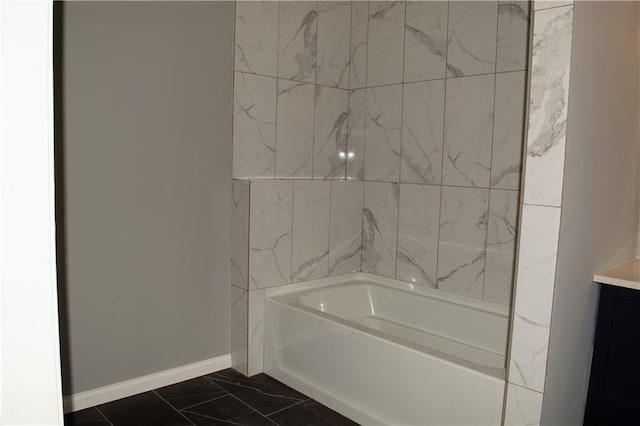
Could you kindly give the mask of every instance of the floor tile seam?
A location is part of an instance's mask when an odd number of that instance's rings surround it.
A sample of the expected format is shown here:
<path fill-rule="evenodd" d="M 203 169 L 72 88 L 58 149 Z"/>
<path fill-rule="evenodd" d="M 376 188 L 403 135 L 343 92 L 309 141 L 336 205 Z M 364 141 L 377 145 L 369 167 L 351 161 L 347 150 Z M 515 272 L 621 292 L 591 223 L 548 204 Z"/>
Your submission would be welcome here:
<path fill-rule="evenodd" d="M 195 424 L 176 408 L 154 390 L 150 391 L 160 399 L 172 409 L 182 417 L 190 423 L 188 424 L 195 426 Z"/>
<path fill-rule="evenodd" d="M 175 408 L 180 411 L 185 411 L 197 406 L 205 404 L 222 398 L 230 395 L 227 391 L 223 389 L 224 393 L 224 394 L 218 396 L 210 399 L 193 404 L 190 405 L 182 408 L 174 407 Z M 168 400 L 167 403 L 171 404 Z"/>
<path fill-rule="evenodd" d="M 290 409 L 310 401 L 314 401 L 311 399 L 305 399 L 307 400 L 300 401 L 291 405 L 277 410 L 265 416 L 271 418 L 271 416 L 282 413 L 283 412 Z"/>
<path fill-rule="evenodd" d="M 255 391 L 259 393 L 264 396 L 276 397 L 286 399 L 297 401 L 302 401 L 300 398 L 292 397 L 266 392 L 256 388 L 238 383 L 235 383 L 227 380 L 221 379 L 215 379 L 221 382 L 226 383 L 230 385 L 236 386 Z M 233 395 L 231 392 L 225 389 L 229 394 Z"/>
<path fill-rule="evenodd" d="M 235 395 L 231 394 L 229 395 L 234 398 L 251 409 L 252 410 L 257 413 L 261 416 L 266 419 L 270 422 L 276 424 L 275 422 L 274 422 L 270 419 L 264 414 L 251 405 Z"/>

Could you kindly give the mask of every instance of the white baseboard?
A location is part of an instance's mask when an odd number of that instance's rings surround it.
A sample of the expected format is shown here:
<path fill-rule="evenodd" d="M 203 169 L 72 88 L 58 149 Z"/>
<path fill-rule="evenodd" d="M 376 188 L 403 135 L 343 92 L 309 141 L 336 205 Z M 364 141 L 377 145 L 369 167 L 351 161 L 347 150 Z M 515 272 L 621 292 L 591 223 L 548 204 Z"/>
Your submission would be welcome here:
<path fill-rule="evenodd" d="M 65 397 L 63 401 L 64 412 L 69 413 L 130 396 L 201 376 L 231 367 L 231 357 L 229 353 L 217 357 L 171 369 L 110 385 Z"/>

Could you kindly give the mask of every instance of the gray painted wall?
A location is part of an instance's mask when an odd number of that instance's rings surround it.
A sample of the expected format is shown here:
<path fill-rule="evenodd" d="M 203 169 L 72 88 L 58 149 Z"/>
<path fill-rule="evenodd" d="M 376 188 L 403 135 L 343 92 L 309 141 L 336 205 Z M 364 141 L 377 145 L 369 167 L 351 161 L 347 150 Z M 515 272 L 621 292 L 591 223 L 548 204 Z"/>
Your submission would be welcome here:
<path fill-rule="evenodd" d="M 592 283 L 592 273 L 634 256 L 638 226 L 638 184 L 637 169 L 638 147 L 638 2 L 575 2 L 566 156 L 559 250 L 542 418 L 542 425 L 575 425 L 582 424 L 589 374 L 599 286 Z"/>
<path fill-rule="evenodd" d="M 58 105 L 58 167 L 63 173 L 57 220 L 62 221 L 61 274 L 63 290 L 63 345 L 65 394 L 76 393 L 228 353 L 229 349 L 229 231 L 231 194 L 231 149 L 234 7 L 232 2 L 170 3 L 133 2 L 127 3 L 67 2 L 62 10 L 62 41 L 55 47 L 63 63 L 56 94 Z"/>

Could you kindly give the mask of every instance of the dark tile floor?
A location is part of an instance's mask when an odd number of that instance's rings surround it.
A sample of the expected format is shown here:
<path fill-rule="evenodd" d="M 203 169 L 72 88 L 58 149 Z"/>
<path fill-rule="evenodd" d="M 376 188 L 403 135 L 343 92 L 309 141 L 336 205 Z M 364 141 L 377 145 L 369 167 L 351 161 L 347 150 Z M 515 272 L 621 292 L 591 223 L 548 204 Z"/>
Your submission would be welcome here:
<path fill-rule="evenodd" d="M 264 425 L 299 426 L 349 426 L 357 424 L 317 402 L 264 374 L 247 378 L 231 369 L 222 371 L 180 383 L 66 415 L 64 425 L 139 426 L 173 426 L 192 425 L 199 426 L 222 425 L 243 425 L 260 426 Z"/>

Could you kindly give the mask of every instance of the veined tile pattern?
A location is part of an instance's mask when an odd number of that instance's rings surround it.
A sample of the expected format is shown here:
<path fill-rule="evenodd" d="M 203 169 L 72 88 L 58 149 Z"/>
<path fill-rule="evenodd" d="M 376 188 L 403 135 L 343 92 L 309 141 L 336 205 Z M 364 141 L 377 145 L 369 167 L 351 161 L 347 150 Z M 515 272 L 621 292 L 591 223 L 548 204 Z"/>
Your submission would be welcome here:
<path fill-rule="evenodd" d="M 360 271 L 361 265 L 362 225 L 364 186 L 363 181 L 331 181 L 330 218 L 329 276 Z"/>
<path fill-rule="evenodd" d="M 348 137 L 347 135 L 347 149 L 348 153 L 347 160 L 347 179 L 360 180 L 364 180 L 364 163 L 365 145 L 366 101 L 366 95 L 367 89 L 358 89 L 349 91 Z"/>
<path fill-rule="evenodd" d="M 524 203 L 520 231 L 520 244 L 517 283 L 517 295 L 514 312 L 509 373 L 509 382 L 540 392 L 544 391 L 544 383 L 555 276 L 560 219 L 560 209 L 555 207 L 528 205 Z"/>
<path fill-rule="evenodd" d="M 366 87 L 367 79 L 368 18 L 369 2 L 365 1 L 351 1 L 351 28 L 350 47 L 349 88 L 353 89 Z"/>
<path fill-rule="evenodd" d="M 512 1 L 500 0 L 498 3 L 498 30 L 496 71 L 500 72 L 521 70 L 525 70 L 527 66 L 527 47 L 529 32 L 529 1 Z"/>
<path fill-rule="evenodd" d="M 292 266 L 292 281 L 296 282 L 311 279 L 324 277 L 328 275 L 330 203 L 330 182 L 317 180 L 299 181 L 293 183 L 294 188 Z"/>
<path fill-rule="evenodd" d="M 230 289 L 230 350 L 232 363 L 232 367 L 238 371 L 246 375 L 248 371 L 248 342 L 247 337 L 248 303 L 248 291 L 232 285 Z"/>
<path fill-rule="evenodd" d="M 426 285 L 432 287 L 436 287 L 436 277 L 441 187 L 428 185 L 400 184 L 398 239 L 396 276 L 399 280 Z"/>
<path fill-rule="evenodd" d="M 494 75 L 484 75 L 464 78 L 448 79 L 446 84 L 445 138 L 444 145 L 443 174 L 442 185 L 450 185 L 476 187 L 489 187 L 490 179 L 494 91 Z"/>
<path fill-rule="evenodd" d="M 291 177 L 300 178 L 312 178 L 314 105 L 315 88 L 313 84 L 278 79 L 277 110 L 276 177 L 285 178 Z"/>
<path fill-rule="evenodd" d="M 263 362 L 264 328 L 264 304 L 265 292 L 263 288 L 256 290 L 251 290 L 248 295 L 248 372 L 247 376 L 252 376 L 263 372 L 264 368 Z"/>
<path fill-rule="evenodd" d="M 344 179 L 346 171 L 347 153 L 348 98 L 348 91 L 321 86 L 315 86 L 314 150 L 313 173 L 314 178 L 327 179 Z"/>
<path fill-rule="evenodd" d="M 277 73 L 278 14 L 279 3 L 270 1 L 245 1 L 236 3 L 236 27 L 235 50 L 235 70 L 276 77 Z"/>
<path fill-rule="evenodd" d="M 249 285 L 250 289 L 262 288 L 289 283 L 291 279 L 292 206 L 293 186 L 291 181 L 273 180 L 257 180 L 251 182 L 250 213 L 250 222 Z"/>
<path fill-rule="evenodd" d="M 316 1 L 281 1 L 280 5 L 279 20 L 279 42 L 278 77 L 298 81 L 314 82 L 316 77 L 317 37 L 318 14 Z"/>
<path fill-rule="evenodd" d="M 536 11 L 564 6 L 569 6 L 574 4 L 574 0 L 534 0 L 533 3 L 535 12 Z"/>
<path fill-rule="evenodd" d="M 385 2 L 371 1 L 369 5 L 367 73 L 367 86 L 371 87 L 381 85 L 399 83 L 403 82 L 403 59 L 404 37 L 405 1 L 389 1 Z"/>
<path fill-rule="evenodd" d="M 567 119 L 567 104 L 569 87 L 573 6 L 537 11 L 534 25 L 528 133 L 525 183 L 524 188 L 524 202 L 531 204 L 560 206 L 562 194 L 564 159 Z"/>
<path fill-rule="evenodd" d="M 480 298 L 482 297 L 484 282 L 488 213 L 489 190 L 485 189 L 456 187 L 443 187 L 440 215 L 440 225 L 439 248 L 437 272 L 437 288 Z"/>
<path fill-rule="evenodd" d="M 232 182 L 232 207 L 231 230 L 231 264 L 230 279 L 231 284 L 246 289 L 248 288 L 248 266 L 249 262 L 248 258 L 249 248 L 249 208 L 250 182 L 234 179 Z"/>
<path fill-rule="evenodd" d="M 509 383 L 508 386 L 504 424 L 506 426 L 536 426 L 540 424 L 543 394 Z"/>
<path fill-rule="evenodd" d="M 446 77 L 447 33 L 448 3 L 437 1 L 412 1 L 406 3 L 405 45 L 404 66 L 404 81 L 408 82 L 425 80 L 440 79 Z"/>
<path fill-rule="evenodd" d="M 397 243 L 399 190 L 399 184 L 383 182 L 364 182 L 364 198 L 362 252 L 362 270 L 395 279 L 395 271 Z"/>
<path fill-rule="evenodd" d="M 351 2 L 319 1 L 318 6 L 318 27 L 317 50 L 317 72 L 316 83 L 320 84 L 347 89 L 349 80 L 350 35 L 351 21 Z"/>
<path fill-rule="evenodd" d="M 492 301 L 504 304 L 510 304 L 513 281 L 513 274 L 515 255 L 515 240 L 517 232 L 517 224 L 519 192 L 507 190 L 495 190 L 491 189 L 490 193 L 486 264 L 484 291 L 483 298 Z"/>
<path fill-rule="evenodd" d="M 441 183 L 445 87 L 445 80 L 435 80 L 402 85 L 404 92 L 403 96 L 401 168 L 400 182 L 431 184 L 437 184 Z"/>
<path fill-rule="evenodd" d="M 273 177 L 275 170 L 275 139 L 276 121 L 275 104 L 276 98 L 276 79 L 244 73 L 235 72 L 234 95 L 233 151 L 233 178 L 262 177 Z"/>
<path fill-rule="evenodd" d="M 402 84 L 371 88 L 367 89 L 366 96 L 365 150 L 364 163 L 364 180 L 370 180 L 392 182 L 399 182 L 401 136 L 402 116 Z"/>
<path fill-rule="evenodd" d="M 491 171 L 491 188 L 520 190 L 520 184 L 522 153 L 523 146 L 525 94 L 526 76 L 524 71 L 518 72 L 496 74 L 495 111 Z"/>
<path fill-rule="evenodd" d="M 447 68 L 448 77 L 456 77 L 495 72 L 496 56 L 497 8 L 497 1 L 450 1 L 449 6 Z"/>

